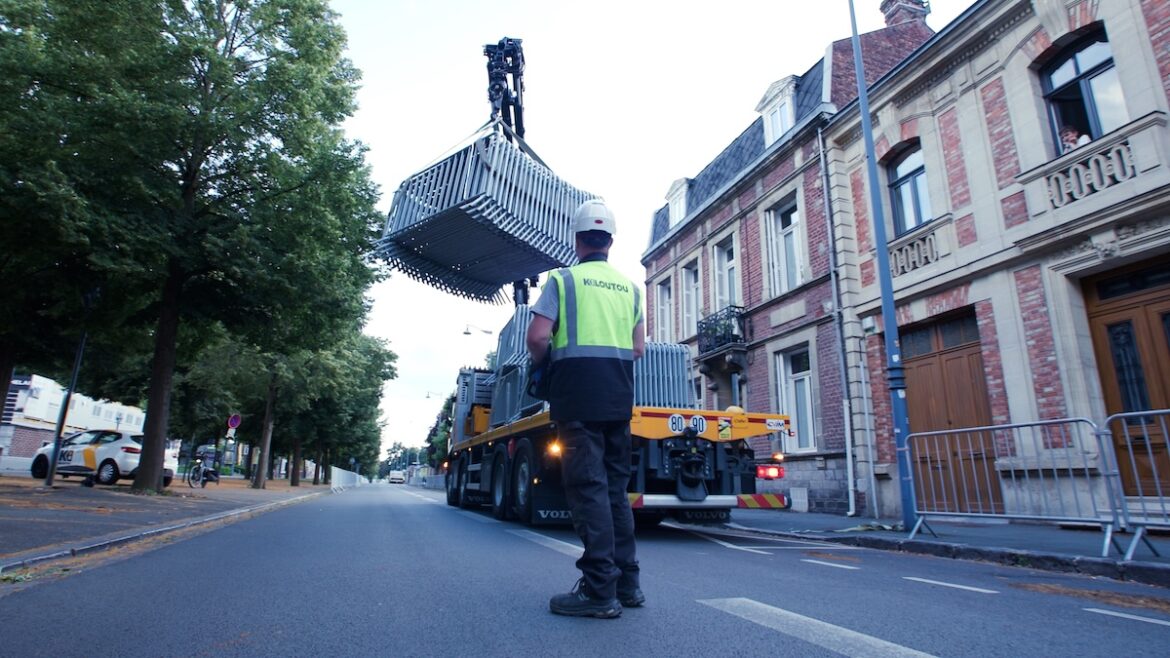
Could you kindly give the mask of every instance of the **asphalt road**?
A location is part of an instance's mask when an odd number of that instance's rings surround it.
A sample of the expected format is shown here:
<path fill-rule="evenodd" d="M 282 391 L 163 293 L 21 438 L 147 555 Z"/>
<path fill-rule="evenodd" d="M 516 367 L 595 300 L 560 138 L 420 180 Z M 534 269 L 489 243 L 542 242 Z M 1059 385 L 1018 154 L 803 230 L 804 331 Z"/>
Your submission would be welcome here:
<path fill-rule="evenodd" d="M 1116 581 L 721 531 L 713 532 L 666 527 L 639 534 L 639 548 L 647 605 L 612 620 L 562 618 L 548 613 L 547 598 L 574 585 L 577 541 L 568 528 L 528 528 L 445 506 L 440 492 L 383 484 L 318 498 L 200 534 L 130 551 L 102 562 L 0 589 L 0 656 L 254 656 L 258 655 L 525 656 L 832 656 L 1164 655 L 1170 631 L 1170 595 L 1162 589 Z"/>

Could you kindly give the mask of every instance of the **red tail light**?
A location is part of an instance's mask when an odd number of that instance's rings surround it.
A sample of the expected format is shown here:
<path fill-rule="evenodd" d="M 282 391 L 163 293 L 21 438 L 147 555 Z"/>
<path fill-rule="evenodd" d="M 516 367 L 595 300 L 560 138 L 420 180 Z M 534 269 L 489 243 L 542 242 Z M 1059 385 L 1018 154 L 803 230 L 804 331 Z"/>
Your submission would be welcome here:
<path fill-rule="evenodd" d="M 128 446 L 124 446 L 120 449 L 124 452 L 132 454 L 137 454 L 141 453 L 141 449 L 137 447 Z"/>
<path fill-rule="evenodd" d="M 756 476 L 757 478 L 766 479 L 779 479 L 784 477 L 784 467 L 779 465 L 768 464 L 766 465 L 757 465 Z"/>

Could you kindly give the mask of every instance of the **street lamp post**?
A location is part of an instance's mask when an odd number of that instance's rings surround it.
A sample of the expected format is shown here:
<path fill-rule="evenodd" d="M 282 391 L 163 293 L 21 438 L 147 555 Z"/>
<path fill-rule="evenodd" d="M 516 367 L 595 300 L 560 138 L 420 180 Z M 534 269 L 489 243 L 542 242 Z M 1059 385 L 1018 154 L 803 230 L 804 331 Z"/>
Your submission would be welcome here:
<path fill-rule="evenodd" d="M 92 308 L 96 303 L 101 290 L 95 288 L 84 293 L 82 298 L 83 310 L 79 340 L 75 352 L 75 356 L 69 386 L 65 392 L 59 413 L 54 434 L 54 444 L 45 480 L 45 487 L 52 487 L 56 472 L 56 468 L 60 453 L 62 436 L 72 396 L 77 384 L 78 376 L 84 353 L 87 340 L 87 324 Z"/>
<path fill-rule="evenodd" d="M 884 216 L 880 191 L 863 63 L 853 0 L 849 0 L 855 72 L 858 90 L 858 101 L 865 147 L 871 206 L 873 210 L 873 233 L 876 244 L 877 274 L 880 286 L 882 315 L 893 426 L 899 474 L 903 525 L 907 528 L 913 527 L 916 521 L 909 455 L 906 442 L 909 430 L 904 369 L 901 358 Z"/>

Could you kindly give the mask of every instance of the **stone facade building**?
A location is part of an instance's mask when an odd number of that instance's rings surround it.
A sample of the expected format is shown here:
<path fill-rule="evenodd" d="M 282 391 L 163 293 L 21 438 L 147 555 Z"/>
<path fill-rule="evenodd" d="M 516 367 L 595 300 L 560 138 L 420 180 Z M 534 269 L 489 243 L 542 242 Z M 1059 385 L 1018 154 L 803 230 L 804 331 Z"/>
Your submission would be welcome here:
<path fill-rule="evenodd" d="M 676 183 L 671 192 L 687 191 L 687 212 L 677 224 L 670 223 L 671 202 L 655 216 L 655 231 L 645 257 L 651 337 L 666 322 L 699 328 L 672 334 L 693 344 L 709 402 L 725 405 L 737 399 L 750 410 L 779 410 L 792 415 L 799 436 L 782 438 L 790 468 L 785 488 L 807 492 L 807 509 L 832 511 L 853 503 L 862 513 L 896 516 L 901 502 L 883 344 L 877 249 L 888 249 L 912 432 L 1170 408 L 1170 5 L 1162 0 L 978 0 L 950 24 L 898 53 L 898 62 L 882 67 L 869 57 L 875 36 L 921 20 L 923 2 L 886 0 L 881 5 L 892 26 L 862 37 L 868 76 L 877 73 L 868 90 L 882 208 L 872 207 L 858 108 L 834 46 L 818 65 L 826 94 L 817 110 L 799 110 L 804 76 L 792 79 L 797 119 L 778 145 L 768 143 L 710 191 L 699 183 L 748 138 L 755 124 L 694 180 Z M 703 351 L 703 326 L 726 307 L 739 307 L 740 331 L 713 353 Z M 1137 478 L 1170 478 L 1164 439 Z M 799 206 L 797 251 L 787 251 L 785 209 L 793 197 Z M 691 263 L 696 263 L 698 306 L 685 301 Z M 888 245 L 875 244 L 873 217 L 883 217 Z M 727 269 L 718 249 L 730 238 L 737 259 Z M 789 253 L 798 253 L 798 268 L 775 273 Z M 802 399 L 798 368 L 807 368 L 808 388 Z M 800 433 L 802 424 L 811 429 L 811 451 Z M 734 278 L 735 297 L 719 288 Z M 796 288 L 782 287 L 795 273 Z M 853 57 L 847 40 L 842 59 Z"/>
<path fill-rule="evenodd" d="M 688 344 L 693 351 L 695 396 L 708 408 L 742 407 L 749 411 L 784 410 L 793 420 L 793 433 L 756 444 L 757 453 L 779 448 L 786 454 L 787 477 L 782 482 L 760 482 L 761 491 L 779 485 L 791 494 L 796 510 L 848 512 L 851 460 L 845 390 L 845 368 L 833 230 L 827 211 L 822 133 L 837 108 L 848 105 L 857 95 L 851 43 L 847 38 L 828 45 L 825 56 L 808 70 L 772 83 L 756 108 L 760 116 L 693 179 L 682 179 L 671 185 L 666 204 L 654 217 L 651 242 L 642 260 L 647 272 L 648 339 Z M 920 3 L 895 2 L 886 7 L 887 27 L 862 36 L 866 78 L 872 84 L 932 36 Z"/>

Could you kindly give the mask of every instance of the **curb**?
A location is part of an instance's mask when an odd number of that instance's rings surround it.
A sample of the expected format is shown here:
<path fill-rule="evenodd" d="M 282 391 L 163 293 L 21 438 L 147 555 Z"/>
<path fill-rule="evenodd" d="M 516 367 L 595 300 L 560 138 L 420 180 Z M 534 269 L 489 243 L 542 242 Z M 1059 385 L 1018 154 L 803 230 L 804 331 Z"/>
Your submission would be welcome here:
<path fill-rule="evenodd" d="M 738 524 L 724 524 L 726 528 L 794 539 L 815 540 L 879 550 L 917 554 L 946 558 L 994 563 L 1006 566 L 1030 568 L 1038 570 L 1078 574 L 1170 588 L 1170 565 L 1155 563 L 1053 553 L 1045 553 L 1020 549 L 976 546 L 965 544 L 868 536 L 827 536 L 749 527 Z"/>
<path fill-rule="evenodd" d="M 0 574 L 54 560 L 92 553 L 151 537 L 218 521 L 266 512 L 288 505 L 305 501 L 318 496 L 325 495 L 323 491 L 303 495 L 288 499 L 255 505 L 196 518 L 165 526 L 152 528 L 91 543 L 79 542 L 79 545 L 39 555 L 32 556 L 8 563 L 0 564 Z"/>

